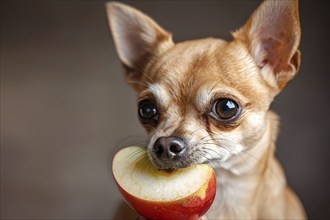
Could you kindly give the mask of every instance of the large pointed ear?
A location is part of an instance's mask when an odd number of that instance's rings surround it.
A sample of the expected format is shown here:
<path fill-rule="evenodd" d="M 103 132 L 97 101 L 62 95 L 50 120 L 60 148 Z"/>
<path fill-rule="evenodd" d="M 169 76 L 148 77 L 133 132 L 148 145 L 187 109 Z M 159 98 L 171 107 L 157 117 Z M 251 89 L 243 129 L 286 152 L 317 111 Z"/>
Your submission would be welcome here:
<path fill-rule="evenodd" d="M 286 85 L 295 75 L 299 69 L 300 65 L 300 52 L 298 48 L 300 43 L 300 37 L 301 33 L 298 10 L 298 0 L 265 0 L 252 15 L 244 26 L 233 34 L 234 38 L 235 39 L 244 43 L 261 71 L 265 80 L 279 91 L 283 89 Z"/>
<path fill-rule="evenodd" d="M 115 43 L 116 49 L 120 59 L 127 71 L 128 81 L 134 83 L 140 79 L 143 73 L 145 67 L 148 62 L 168 49 L 173 46 L 172 36 L 158 25 L 158 24 L 149 17 L 141 12 L 129 6 L 115 2 L 106 3 L 106 8 L 113 38 Z"/>

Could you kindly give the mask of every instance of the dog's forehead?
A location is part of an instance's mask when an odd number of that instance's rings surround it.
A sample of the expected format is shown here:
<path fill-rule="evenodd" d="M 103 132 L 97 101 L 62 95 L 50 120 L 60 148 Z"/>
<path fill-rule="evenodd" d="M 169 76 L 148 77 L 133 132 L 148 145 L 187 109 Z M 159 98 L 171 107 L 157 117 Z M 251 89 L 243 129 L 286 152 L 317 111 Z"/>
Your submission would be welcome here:
<path fill-rule="evenodd" d="M 225 90 L 236 91 L 249 98 L 253 99 L 265 90 L 263 83 L 256 67 L 246 49 L 217 39 L 202 39 L 178 44 L 157 60 L 153 64 L 150 69 L 149 81 L 150 89 L 154 95 L 158 97 L 163 103 L 176 101 L 182 103 L 190 102 L 198 97 L 201 100 L 209 101 L 208 91 L 214 86 L 223 88 Z"/>
<path fill-rule="evenodd" d="M 212 57 L 219 53 L 226 44 L 226 42 L 221 40 L 208 38 L 210 39 L 195 40 L 179 43 L 177 44 L 163 55 L 154 60 L 150 73 L 150 77 L 157 81 L 164 81 L 161 83 L 167 83 L 169 80 L 171 84 L 174 82 L 186 82 L 200 75 L 200 73 L 197 73 L 197 67 L 200 71 L 205 66 L 205 62 L 211 62 L 215 60 Z"/>

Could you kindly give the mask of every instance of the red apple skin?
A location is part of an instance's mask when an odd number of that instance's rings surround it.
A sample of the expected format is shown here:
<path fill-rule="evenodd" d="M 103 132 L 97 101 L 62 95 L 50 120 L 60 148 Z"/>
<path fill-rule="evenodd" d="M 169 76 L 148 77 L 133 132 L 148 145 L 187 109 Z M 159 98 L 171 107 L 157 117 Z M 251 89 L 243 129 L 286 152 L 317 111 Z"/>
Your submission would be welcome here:
<path fill-rule="evenodd" d="M 198 192 L 187 197 L 179 200 L 168 202 L 163 202 L 149 201 L 138 198 L 128 193 L 120 187 L 121 186 L 117 183 L 119 189 L 126 201 L 138 214 L 144 217 L 149 220 L 194 220 L 204 215 L 212 204 L 216 194 L 216 179 L 214 171 L 212 175 L 209 180 L 204 198 L 199 197 Z"/>

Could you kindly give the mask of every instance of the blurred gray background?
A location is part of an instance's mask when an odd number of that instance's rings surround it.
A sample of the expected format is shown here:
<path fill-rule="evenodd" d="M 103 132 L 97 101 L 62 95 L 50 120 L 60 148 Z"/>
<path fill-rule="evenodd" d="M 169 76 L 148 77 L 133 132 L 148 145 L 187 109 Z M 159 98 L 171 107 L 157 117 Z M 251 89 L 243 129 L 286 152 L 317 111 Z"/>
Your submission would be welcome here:
<path fill-rule="evenodd" d="M 1 1 L 1 219 L 112 219 L 121 200 L 111 175 L 109 161 L 120 147 L 136 143 L 142 144 L 147 138 L 136 117 L 135 94 L 124 82 L 120 63 L 117 57 L 109 30 L 103 1 Z M 302 67 L 300 73 L 277 99 L 272 107 L 282 116 L 281 131 L 278 142 L 277 154 L 286 170 L 288 181 L 301 198 L 311 219 L 329 219 L 329 146 L 329 1 L 300 1 L 300 12 L 303 35 L 301 45 L 302 55 Z M 125 1 L 150 15 L 165 28 L 173 33 L 175 41 L 179 41 L 210 36 L 230 39 L 229 32 L 240 27 L 261 1 L 240 1 Z"/>

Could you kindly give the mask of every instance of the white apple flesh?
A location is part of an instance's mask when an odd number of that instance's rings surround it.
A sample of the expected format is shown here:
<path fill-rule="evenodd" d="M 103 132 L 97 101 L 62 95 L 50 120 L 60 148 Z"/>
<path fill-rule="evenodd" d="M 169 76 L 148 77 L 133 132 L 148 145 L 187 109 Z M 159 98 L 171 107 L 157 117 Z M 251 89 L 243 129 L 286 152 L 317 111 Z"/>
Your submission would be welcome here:
<path fill-rule="evenodd" d="M 186 168 L 169 171 L 157 169 L 150 161 L 147 155 L 146 148 L 134 146 L 122 149 L 116 154 L 113 160 L 112 169 L 114 178 L 122 195 L 130 206 L 140 215 L 151 220 L 167 220 L 171 219 L 175 220 L 184 219 L 182 220 L 196 219 L 205 214 L 211 205 L 214 199 L 216 191 L 216 180 L 214 170 L 208 165 L 204 164 L 200 165 L 196 165 Z"/>

